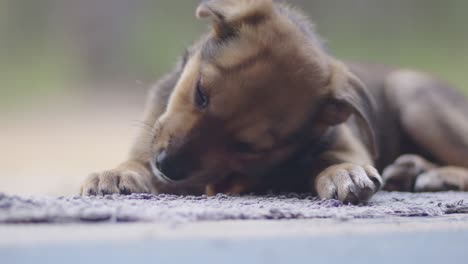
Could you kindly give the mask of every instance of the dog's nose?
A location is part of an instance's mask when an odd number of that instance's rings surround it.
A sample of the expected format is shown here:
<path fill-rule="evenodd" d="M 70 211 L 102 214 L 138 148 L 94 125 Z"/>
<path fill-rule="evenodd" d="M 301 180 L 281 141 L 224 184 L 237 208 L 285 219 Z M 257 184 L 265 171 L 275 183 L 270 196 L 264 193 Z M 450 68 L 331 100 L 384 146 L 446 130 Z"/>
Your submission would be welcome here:
<path fill-rule="evenodd" d="M 184 171 L 183 167 L 183 164 L 179 164 L 176 159 L 174 155 L 170 155 L 166 150 L 162 150 L 158 155 L 156 159 L 156 165 L 159 170 L 167 177 L 171 180 L 178 181 L 186 179 L 189 175 Z"/>

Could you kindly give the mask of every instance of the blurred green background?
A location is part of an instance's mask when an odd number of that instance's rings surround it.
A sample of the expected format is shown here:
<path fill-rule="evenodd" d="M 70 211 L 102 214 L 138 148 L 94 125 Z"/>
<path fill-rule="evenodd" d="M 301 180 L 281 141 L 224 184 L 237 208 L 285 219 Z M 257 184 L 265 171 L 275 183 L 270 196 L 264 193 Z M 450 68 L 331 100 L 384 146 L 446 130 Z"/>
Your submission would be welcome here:
<path fill-rule="evenodd" d="M 193 14 L 198 1 L 150 0 L 20 0 L 0 0 L 0 102 L 3 107 L 13 107 L 53 95 L 79 91 L 90 92 L 107 87 L 126 87 L 128 83 L 137 81 L 143 83 L 142 88 L 132 92 L 144 93 L 145 87 L 172 66 L 183 49 L 193 41 L 206 27 L 206 23 L 197 21 Z M 289 2 L 303 8 L 317 25 L 319 33 L 326 39 L 331 51 L 341 58 L 383 63 L 398 66 L 418 68 L 429 71 L 455 84 L 459 87 L 468 89 L 468 1 L 464 0 L 301 0 Z"/>

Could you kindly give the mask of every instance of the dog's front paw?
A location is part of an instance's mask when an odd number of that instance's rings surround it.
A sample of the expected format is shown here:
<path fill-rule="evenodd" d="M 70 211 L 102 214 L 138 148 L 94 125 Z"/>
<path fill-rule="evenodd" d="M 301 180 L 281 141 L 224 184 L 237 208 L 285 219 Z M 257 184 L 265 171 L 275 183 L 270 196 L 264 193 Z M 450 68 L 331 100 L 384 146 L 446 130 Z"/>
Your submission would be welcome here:
<path fill-rule="evenodd" d="M 126 195 L 134 193 L 150 193 L 150 183 L 146 180 L 144 176 L 132 171 L 127 171 L 112 170 L 99 173 L 95 173 L 90 175 L 81 186 L 81 195 L 85 196 L 98 195 L 122 194 Z"/>
<path fill-rule="evenodd" d="M 319 175 L 316 180 L 316 190 L 321 199 L 337 199 L 344 202 L 351 203 L 357 203 L 367 201 L 381 188 L 382 180 L 377 170 L 371 166 L 360 166 L 352 164 L 340 164 L 328 168 Z"/>

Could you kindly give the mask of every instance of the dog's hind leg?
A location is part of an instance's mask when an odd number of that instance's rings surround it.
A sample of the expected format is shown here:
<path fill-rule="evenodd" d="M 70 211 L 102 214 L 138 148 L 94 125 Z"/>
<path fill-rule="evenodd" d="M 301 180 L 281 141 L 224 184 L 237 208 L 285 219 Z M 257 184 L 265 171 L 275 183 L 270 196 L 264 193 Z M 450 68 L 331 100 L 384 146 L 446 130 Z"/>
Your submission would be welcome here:
<path fill-rule="evenodd" d="M 397 159 L 394 163 L 386 168 L 383 172 L 382 176 L 384 184 L 383 189 L 389 191 L 414 191 L 417 178 L 424 173 L 428 172 L 430 170 L 437 168 L 437 165 L 433 164 L 422 157 L 417 155 L 403 155 Z"/>
<path fill-rule="evenodd" d="M 449 190 L 464 191 L 468 191 L 468 169 L 460 167 L 441 167 L 424 159 L 423 157 L 416 155 L 403 155 L 395 161 L 395 163 L 387 167 L 384 171 L 382 176 L 384 183 L 384 190 L 391 191 L 404 191 L 429 192 Z"/>
<path fill-rule="evenodd" d="M 434 169 L 420 175 L 416 180 L 414 188 L 414 191 L 419 192 L 432 192 L 453 190 L 456 191 L 468 191 L 468 169 L 460 167 L 451 167 L 447 166 Z"/>
<path fill-rule="evenodd" d="M 383 177 L 386 184 L 385 189 L 389 190 L 412 191 L 433 191 L 456 190 L 468 191 L 468 103 L 463 96 L 451 87 L 427 75 L 411 71 L 398 71 L 389 76 L 386 86 L 386 95 L 394 111 L 398 111 L 401 128 L 420 149 L 422 153 L 429 153 L 439 165 L 434 164 L 421 157 L 413 155 L 404 155 L 384 171 Z"/>

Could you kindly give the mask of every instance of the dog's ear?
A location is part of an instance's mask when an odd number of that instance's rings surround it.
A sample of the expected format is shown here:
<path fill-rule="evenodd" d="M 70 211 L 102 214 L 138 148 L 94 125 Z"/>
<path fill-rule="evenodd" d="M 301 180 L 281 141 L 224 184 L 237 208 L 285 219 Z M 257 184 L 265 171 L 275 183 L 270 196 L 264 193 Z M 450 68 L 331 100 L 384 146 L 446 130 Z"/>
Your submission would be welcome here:
<path fill-rule="evenodd" d="M 201 3 L 197 9 L 196 14 L 197 18 L 210 18 L 212 21 L 213 28 L 217 36 L 222 38 L 230 35 L 235 32 L 236 28 L 243 24 L 257 24 L 273 12 L 273 0 L 206 0 Z"/>
<path fill-rule="evenodd" d="M 374 129 L 376 122 L 375 114 L 376 112 L 376 106 L 373 98 L 369 93 L 364 83 L 356 76 L 347 69 L 347 67 L 340 63 L 334 63 L 333 75 L 330 88 L 330 92 L 325 100 L 321 114 L 322 121 L 329 125 L 333 126 L 341 124 L 345 122 L 353 115 L 355 116 L 359 130 L 365 135 L 366 144 L 373 157 L 377 159 L 378 151 Z"/>

